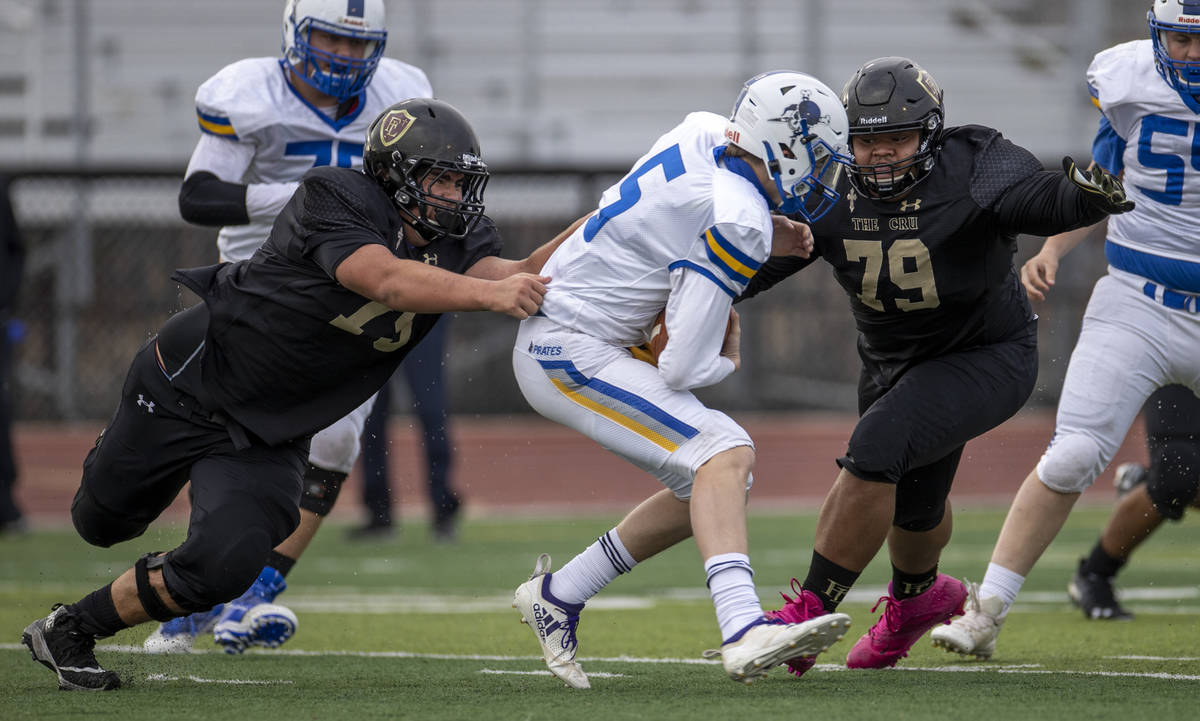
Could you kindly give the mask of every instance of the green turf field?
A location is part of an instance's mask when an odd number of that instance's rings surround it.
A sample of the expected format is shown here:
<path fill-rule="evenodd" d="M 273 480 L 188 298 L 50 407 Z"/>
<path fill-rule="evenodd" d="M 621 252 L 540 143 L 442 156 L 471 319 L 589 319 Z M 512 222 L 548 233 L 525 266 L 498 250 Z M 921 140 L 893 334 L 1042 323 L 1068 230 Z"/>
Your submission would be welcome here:
<path fill-rule="evenodd" d="M 1200 524 L 1187 521 L 1165 527 L 1141 549 L 1122 579 L 1127 605 L 1139 615 L 1135 622 L 1089 622 L 1066 602 L 1064 587 L 1078 556 L 1090 547 L 1108 509 L 1079 509 L 1032 575 L 989 663 L 965 661 L 920 642 L 894 671 L 848 671 L 841 665 L 850 646 L 875 620 L 868 610 L 890 576 L 885 562 L 871 565 L 842 609 L 855 619 L 851 631 L 801 680 L 778 670 L 749 688 L 727 680 L 718 664 L 701 660 L 701 652 L 720 643 L 697 553 L 690 542 L 635 569 L 591 602 L 580 626 L 581 662 L 593 682 L 590 691 L 570 691 L 545 671 L 532 634 L 509 606 L 512 588 L 527 577 L 538 552 L 551 552 L 557 566 L 613 524 L 615 517 L 551 520 L 537 517 L 469 520 L 457 546 L 432 545 L 426 528 L 411 523 L 393 543 L 347 544 L 341 527 L 327 527 L 289 578 L 291 587 L 279 600 L 297 611 L 302 626 L 285 648 L 225 657 L 208 639 L 194 655 L 166 657 L 136 653 L 151 624 L 102 641 L 97 654 L 103 664 L 121 673 L 127 687 L 110 693 L 59 693 L 53 676 L 18 644 L 23 627 L 59 601 L 73 601 L 115 576 L 142 552 L 176 545 L 183 529 L 165 527 L 115 549 L 90 549 L 67 528 L 0 540 L 0 719 L 245 719 L 249 721 L 350 718 L 607 720 L 612 719 L 744 719 L 819 718 L 858 719 L 1192 719 L 1200 712 Z M 752 515 L 751 550 L 759 590 L 769 608 L 777 605 L 775 592 L 807 567 L 815 516 Z M 957 512 L 955 538 L 944 556 L 942 571 L 979 581 L 1003 515 L 999 512 Z"/>

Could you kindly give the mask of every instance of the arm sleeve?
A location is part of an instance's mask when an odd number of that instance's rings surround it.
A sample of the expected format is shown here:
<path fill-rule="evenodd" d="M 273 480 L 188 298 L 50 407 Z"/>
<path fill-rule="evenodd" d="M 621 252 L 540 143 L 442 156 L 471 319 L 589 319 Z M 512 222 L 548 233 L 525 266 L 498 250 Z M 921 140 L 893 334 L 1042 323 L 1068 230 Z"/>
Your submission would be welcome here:
<path fill-rule="evenodd" d="M 666 310 L 668 341 L 658 360 L 658 369 L 667 385 L 676 391 L 712 385 L 722 380 L 734 371 L 734 364 L 730 359 L 720 355 L 732 300 L 729 294 L 705 275 L 684 265 L 671 271 L 671 289 Z"/>
<path fill-rule="evenodd" d="M 992 206 L 1001 226 L 1013 232 L 1044 236 L 1052 235 L 1097 223 L 1107 217 L 1104 211 L 1094 206 L 1088 199 L 1085 193 L 1072 183 L 1062 171 L 1039 171 L 1021 182 L 1009 188 Z"/>
<path fill-rule="evenodd" d="M 814 249 L 813 253 L 806 259 L 791 256 L 771 257 L 760 267 L 743 292 L 734 302 L 738 303 L 754 296 L 772 287 L 783 280 L 814 262 L 819 256 L 818 252 Z"/>
<path fill-rule="evenodd" d="M 247 186 L 241 184 L 224 182 L 208 171 L 201 171 L 188 176 L 182 184 L 178 199 L 180 215 L 187 222 L 204 226 L 244 225 L 250 222 L 246 207 Z"/>
<path fill-rule="evenodd" d="M 194 150 L 185 175 L 185 185 L 196 174 L 207 173 L 223 183 L 241 187 L 241 209 L 230 207 L 228 203 L 235 202 L 231 188 L 208 184 L 197 192 L 195 188 L 190 189 L 186 211 L 183 189 L 180 195 L 180 211 L 186 220 L 205 225 L 232 225 L 274 220 L 298 187 L 298 182 L 276 183 L 243 183 L 244 175 L 254 159 L 255 145 L 240 139 L 204 133 Z M 198 210 L 209 222 L 190 219 L 186 213 Z"/>

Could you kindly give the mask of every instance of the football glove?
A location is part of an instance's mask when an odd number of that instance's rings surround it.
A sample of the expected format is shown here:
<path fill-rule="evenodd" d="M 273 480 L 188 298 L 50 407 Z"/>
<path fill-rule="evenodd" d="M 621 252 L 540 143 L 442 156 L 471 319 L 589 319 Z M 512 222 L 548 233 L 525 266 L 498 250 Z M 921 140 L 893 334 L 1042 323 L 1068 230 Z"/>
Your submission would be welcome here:
<path fill-rule="evenodd" d="M 1092 204 L 1109 214 L 1117 214 L 1130 211 L 1135 207 L 1135 203 L 1127 199 L 1124 187 L 1118 178 L 1097 165 L 1093 165 L 1090 170 L 1081 170 L 1070 156 L 1063 157 L 1063 168 L 1069 180 L 1087 194 L 1086 196 Z"/>

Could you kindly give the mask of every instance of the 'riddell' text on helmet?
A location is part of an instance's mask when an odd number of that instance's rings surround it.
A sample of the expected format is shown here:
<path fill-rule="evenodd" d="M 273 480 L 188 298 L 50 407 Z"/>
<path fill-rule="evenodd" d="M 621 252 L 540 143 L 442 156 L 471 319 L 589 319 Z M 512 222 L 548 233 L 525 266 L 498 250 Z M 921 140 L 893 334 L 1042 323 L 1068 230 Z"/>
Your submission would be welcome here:
<path fill-rule="evenodd" d="M 812 76 L 792 71 L 774 71 L 758 75 L 746 82 L 735 104 L 725 132 L 728 141 L 764 162 L 772 181 L 782 200 L 775 210 L 787 214 L 797 214 L 810 221 L 819 218 L 835 205 L 839 197 L 836 188 L 842 167 L 847 161 L 848 128 L 845 112 L 832 90 Z"/>
<path fill-rule="evenodd" d="M 856 190 L 864 196 L 881 200 L 893 200 L 903 195 L 928 175 L 936 162 L 944 120 L 943 91 L 930 74 L 911 60 L 900 57 L 885 57 L 869 61 L 859 68 L 846 84 L 841 97 L 849 119 L 851 142 L 857 136 L 918 131 L 917 149 L 912 155 L 890 162 L 874 164 L 850 164 L 850 179 Z"/>
<path fill-rule="evenodd" d="M 1200 33 L 1200 0 L 1155 0 L 1147 16 L 1152 41 L 1156 67 L 1159 73 L 1170 86 L 1179 92 L 1191 96 L 1200 96 L 1200 62 L 1171 59 L 1168 50 L 1168 33 L 1182 33 L 1190 36 Z"/>
<path fill-rule="evenodd" d="M 464 116 L 448 103 L 432 99 L 409 99 L 392 105 L 381 113 L 369 128 L 363 152 L 364 172 L 376 180 L 392 200 L 405 220 L 415 227 L 425 240 L 432 242 L 444 237 L 461 239 L 470 232 L 484 212 L 483 194 L 489 175 L 486 164 L 482 160 L 476 135 Z M 454 196 L 434 194 L 437 189 L 446 187 L 447 183 L 459 189 Z"/>
<path fill-rule="evenodd" d="M 282 43 L 283 63 L 304 82 L 315 89 L 342 102 L 360 93 L 366 86 L 378 65 L 386 43 L 385 14 L 383 0 L 288 0 L 284 10 Z M 313 32 L 320 32 L 351 39 L 352 47 L 361 48 L 359 55 L 340 54 L 321 49 L 313 43 Z"/>

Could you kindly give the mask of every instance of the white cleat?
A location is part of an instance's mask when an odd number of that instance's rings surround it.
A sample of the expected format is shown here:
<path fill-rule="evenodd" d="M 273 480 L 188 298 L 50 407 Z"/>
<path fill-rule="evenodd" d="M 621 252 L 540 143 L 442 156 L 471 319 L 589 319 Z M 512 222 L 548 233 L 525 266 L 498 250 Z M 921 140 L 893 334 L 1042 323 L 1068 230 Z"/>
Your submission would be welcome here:
<path fill-rule="evenodd" d="M 145 652 L 151 654 L 180 654 L 192 652 L 195 637 L 189 634 L 168 635 L 163 632 L 162 624 L 144 640 L 143 647 Z"/>
<path fill-rule="evenodd" d="M 578 646 L 576 631 L 583 605 L 567 604 L 553 597 L 549 592 L 551 560 L 549 554 L 541 554 L 535 563 L 535 569 L 529 580 L 516 588 L 512 607 L 521 612 L 521 622 L 526 624 L 534 631 L 542 650 L 544 659 L 550 671 L 570 687 L 580 689 L 590 688 L 589 680 L 575 660 Z"/>
<path fill-rule="evenodd" d="M 768 621 L 750 627 L 742 632 L 741 637 L 723 645 L 719 651 L 707 651 L 705 657 L 720 656 L 726 673 L 731 679 L 748 685 L 757 679 L 765 676 L 770 669 L 789 659 L 800 657 L 814 657 L 842 638 L 851 625 L 851 617 L 842 613 L 830 613 L 796 624 L 790 624 Z"/>
<path fill-rule="evenodd" d="M 1004 620 L 1002 614 L 1004 606 L 1003 600 L 998 595 L 980 598 L 978 584 L 969 583 L 964 615 L 947 625 L 938 626 L 931 633 L 932 645 L 947 651 L 973 657 L 979 660 L 987 660 L 993 655 L 997 638 Z"/>

